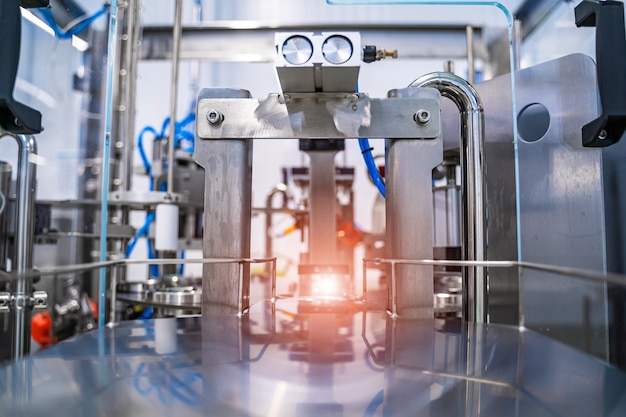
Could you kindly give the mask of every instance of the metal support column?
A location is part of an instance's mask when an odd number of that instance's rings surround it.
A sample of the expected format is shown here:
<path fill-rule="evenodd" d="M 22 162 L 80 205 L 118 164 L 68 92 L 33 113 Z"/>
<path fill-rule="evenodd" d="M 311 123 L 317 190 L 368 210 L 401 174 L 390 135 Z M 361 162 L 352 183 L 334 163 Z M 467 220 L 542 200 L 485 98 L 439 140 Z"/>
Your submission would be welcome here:
<path fill-rule="evenodd" d="M 309 220 L 309 264 L 335 264 L 337 248 L 336 225 L 335 159 L 336 151 L 309 151 L 310 163 L 310 176 L 309 197 L 310 201 Z"/>
<path fill-rule="evenodd" d="M 204 229 L 203 248 L 203 258 L 245 258 L 250 257 L 252 157 L 252 140 L 246 139 L 196 139 L 194 160 L 205 169 Z M 205 264 L 203 270 L 203 314 L 227 314 L 240 313 L 249 304 L 249 266 L 243 265 Z M 198 102 L 205 98 L 251 98 L 250 93 L 246 90 L 224 89 L 206 89 L 199 93 Z M 197 121 L 221 124 L 223 116 L 220 112 L 211 111 L 202 114 L 198 112 Z M 243 275 L 240 288 L 240 273 Z"/>
<path fill-rule="evenodd" d="M 392 258 L 407 259 L 433 259 L 432 169 L 443 161 L 443 146 L 440 138 L 428 140 L 404 139 L 388 139 L 388 148 L 386 176 L 386 211 L 388 256 Z M 428 266 L 398 265 L 396 269 L 396 306 L 398 315 L 432 318 L 433 313 L 433 268 Z M 395 90 L 396 97 L 424 96 L 429 90 Z M 437 123 L 431 114 L 422 114 L 422 124 Z M 438 93 L 432 90 L 432 97 L 439 97 Z"/>

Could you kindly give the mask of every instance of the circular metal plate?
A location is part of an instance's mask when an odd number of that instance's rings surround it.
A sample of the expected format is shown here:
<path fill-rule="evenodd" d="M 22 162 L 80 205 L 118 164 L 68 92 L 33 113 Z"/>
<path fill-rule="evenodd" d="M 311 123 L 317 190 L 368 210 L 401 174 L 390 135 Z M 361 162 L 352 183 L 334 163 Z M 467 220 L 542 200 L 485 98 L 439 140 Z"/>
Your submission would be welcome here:
<path fill-rule="evenodd" d="M 309 39 L 303 36 L 297 35 L 289 38 L 282 44 L 282 53 L 286 61 L 295 65 L 301 65 L 309 61 L 313 53 L 313 46 Z"/>
<path fill-rule="evenodd" d="M 329 63 L 338 65 L 347 62 L 352 57 L 353 51 L 352 43 L 344 36 L 335 35 L 327 38 L 322 47 L 322 51 L 325 58 Z"/>

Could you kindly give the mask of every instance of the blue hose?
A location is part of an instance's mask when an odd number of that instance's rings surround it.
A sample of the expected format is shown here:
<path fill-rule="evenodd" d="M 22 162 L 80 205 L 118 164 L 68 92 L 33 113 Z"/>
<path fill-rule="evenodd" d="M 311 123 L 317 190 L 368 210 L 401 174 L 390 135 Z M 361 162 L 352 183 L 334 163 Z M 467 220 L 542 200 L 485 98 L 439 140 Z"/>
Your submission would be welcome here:
<path fill-rule="evenodd" d="M 91 23 L 107 12 L 109 5 L 105 5 L 92 15 L 85 18 L 69 29 L 65 31 L 61 30 L 57 25 L 54 19 L 51 9 L 47 8 L 40 8 L 38 9 L 43 19 L 47 25 L 51 27 L 55 34 L 55 37 L 59 39 L 71 39 L 75 35 L 87 28 Z"/>
<path fill-rule="evenodd" d="M 372 180 L 382 196 L 386 199 L 386 189 L 384 181 L 376 165 L 372 152 L 373 148 L 371 147 L 367 138 L 359 138 L 359 145 L 366 165 L 370 176 Z"/>

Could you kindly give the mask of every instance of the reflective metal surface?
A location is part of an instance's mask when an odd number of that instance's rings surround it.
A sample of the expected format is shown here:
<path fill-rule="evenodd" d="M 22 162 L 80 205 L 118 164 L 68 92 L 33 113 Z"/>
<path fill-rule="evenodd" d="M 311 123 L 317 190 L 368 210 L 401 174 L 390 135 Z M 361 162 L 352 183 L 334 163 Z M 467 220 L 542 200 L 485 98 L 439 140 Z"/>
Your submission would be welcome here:
<path fill-rule="evenodd" d="M 442 162 L 443 156 L 442 140 L 438 138 L 434 140 L 404 139 L 393 138 L 387 141 L 388 150 L 385 173 L 386 179 L 386 228 L 387 250 L 390 257 L 410 259 L 429 259 L 433 257 L 433 210 L 432 197 L 432 169 Z M 432 268 L 410 265 L 404 265 L 398 268 L 397 277 L 392 284 L 389 305 L 394 314 L 428 318 L 433 316 L 433 273 Z M 422 100 L 428 98 L 439 101 L 440 97 L 439 92 L 432 88 L 410 89 L 390 91 L 390 95 L 401 97 L 411 97 Z M 433 117 L 428 124 L 438 129 L 440 122 Z"/>
<path fill-rule="evenodd" d="M 203 100 L 204 96 L 198 99 L 196 134 L 199 139 L 242 138 L 266 138 L 337 139 L 367 137 L 372 138 L 437 138 L 439 133 L 439 102 L 434 99 L 413 100 L 405 98 L 381 99 L 371 98 L 363 93 L 356 94 L 336 93 L 318 94 L 295 93 L 287 95 L 270 94 L 266 99 L 232 99 L 228 98 L 209 100 Z M 413 115 L 417 109 L 426 109 L 431 113 L 432 121 L 426 125 L 414 122 Z M 211 125 L 204 116 L 211 111 L 217 111 L 224 116 L 222 123 Z"/>
<path fill-rule="evenodd" d="M 486 183 L 487 165 L 485 159 L 484 108 L 480 97 L 476 90 L 460 77 L 446 73 L 432 73 L 419 78 L 409 85 L 413 87 L 430 87 L 438 89 L 442 95 L 453 101 L 460 112 L 461 193 L 464 206 L 462 212 L 462 259 L 473 261 L 486 261 L 487 236 Z M 463 282 L 464 316 L 470 321 L 487 322 L 487 280 L 486 271 L 481 267 L 465 269 Z"/>
<path fill-rule="evenodd" d="M 30 350 L 30 333 L 31 302 L 33 278 L 31 274 L 33 270 L 33 262 L 35 219 L 36 174 L 37 150 L 37 144 L 33 135 L 16 135 L 0 130 L 0 139 L 10 135 L 17 141 L 18 149 L 18 159 L 15 210 L 15 225 L 14 252 L 12 256 L 12 263 L 13 279 L 9 281 L 10 303 L 10 319 L 13 331 L 12 340 L 12 358 L 21 359 L 24 354 Z M 8 198 L 5 196 L 5 209 Z"/>
<path fill-rule="evenodd" d="M 252 158 L 252 140 L 241 140 L 236 136 L 226 135 L 220 138 L 208 140 L 195 140 L 194 160 L 205 169 L 204 212 L 211 213 L 204 216 L 203 258 L 214 257 L 233 258 L 248 257 L 250 253 Z M 227 265 L 205 265 L 203 269 L 203 304 L 215 305 L 231 314 L 241 311 L 249 305 L 249 266 Z M 204 89 L 199 92 L 196 123 L 197 131 L 204 123 L 209 124 L 201 107 L 209 99 L 219 99 L 226 98 L 233 102 L 248 101 L 250 94 L 247 90 L 224 89 Z"/>
<path fill-rule="evenodd" d="M 298 65 L 306 63 L 312 55 L 313 51 L 313 47 L 310 41 L 305 36 L 292 36 L 285 41 L 282 46 L 282 53 L 286 61 L 294 65 Z"/>
<path fill-rule="evenodd" d="M 581 127 L 599 114 L 595 65 L 590 57 L 578 53 L 516 72 L 516 82 L 518 119 L 532 127 L 535 121 L 525 119 L 524 110 L 530 106 L 547 109 L 549 120 L 547 131 L 540 137 L 534 133 L 517 141 L 518 151 L 513 147 L 510 78 L 507 74 L 476 86 L 485 107 L 486 162 L 488 167 L 487 186 L 488 260 L 513 260 L 521 253 L 521 261 L 534 262 L 599 271 L 605 271 L 606 231 L 603 211 L 602 150 L 581 147 Z M 523 275 L 524 285 L 520 286 L 520 278 L 515 270 L 489 270 L 489 317 L 492 322 L 518 324 L 522 318 L 526 326 L 593 353 L 603 358 L 607 357 L 605 284 L 584 284 L 577 287 L 563 277 L 553 281 L 550 274 L 536 271 Z M 442 133 L 445 149 L 456 147 L 460 126 L 454 115 L 457 109 L 444 100 L 442 106 Z M 557 297 L 565 303 L 557 309 L 552 301 Z M 516 162 L 519 168 L 519 179 L 516 185 Z"/>
<path fill-rule="evenodd" d="M 539 104 L 547 109 L 550 117 L 547 132 L 538 140 L 530 142 L 518 138 L 519 194 L 516 199 L 515 166 L 515 151 L 513 146 L 509 76 L 503 76 L 476 86 L 485 107 L 486 159 L 489 172 L 498 175 L 487 175 L 487 193 L 489 246 L 487 255 L 490 260 L 516 260 L 519 250 L 521 261 L 536 262 L 599 271 L 605 271 L 605 234 L 600 150 L 581 147 L 581 127 L 598 115 L 595 66 L 591 58 L 583 55 L 572 55 L 516 72 L 518 119 L 524 119 L 523 110 L 530 105 Z M 552 280 L 550 274 L 530 270 L 523 274 L 522 286 L 518 288 L 518 276 L 509 276 L 506 272 L 489 270 L 490 297 L 489 314 L 492 321 L 516 324 L 520 318 L 526 326 L 593 353 L 603 358 L 607 358 L 606 284 L 578 284 L 561 277 Z M 447 140 L 455 135 L 444 116 L 444 148 Z M 553 301 L 557 296 L 562 302 L 557 309 Z M 518 203 L 520 218 L 514 215 Z M 517 235 L 518 222 L 521 235 Z M 524 314 L 519 318 L 520 307 Z"/>
<path fill-rule="evenodd" d="M 384 311 L 362 312 L 358 304 L 350 314 L 295 314 L 297 300 L 279 300 L 276 305 L 276 317 L 272 317 L 269 302 L 252 305 L 249 315 L 125 322 L 116 327 L 81 335 L 0 370 L 0 409 L 3 415 L 20 416 L 51 415 L 60 416 L 320 416 L 558 416 L 622 416 L 626 411 L 626 375 L 586 355 L 536 333 L 502 325 L 462 325 L 457 321 L 438 321 L 404 318 L 392 320 Z M 11 371 L 18 368 L 23 371 L 24 378 L 18 381 L 11 378 Z M 473 357 L 467 356 L 473 348 L 477 354 Z"/>

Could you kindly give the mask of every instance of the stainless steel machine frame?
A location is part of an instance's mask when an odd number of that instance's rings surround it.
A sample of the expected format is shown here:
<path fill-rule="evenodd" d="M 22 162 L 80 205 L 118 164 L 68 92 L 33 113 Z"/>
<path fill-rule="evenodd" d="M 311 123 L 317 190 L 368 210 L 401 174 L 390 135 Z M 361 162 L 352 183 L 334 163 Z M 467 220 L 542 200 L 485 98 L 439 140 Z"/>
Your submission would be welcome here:
<path fill-rule="evenodd" d="M 364 137 L 398 137 L 398 152 L 417 143 L 428 143 L 427 148 L 432 148 L 429 154 L 441 155 L 439 138 L 439 93 L 432 89 L 407 89 L 403 94 L 395 91 L 389 99 L 373 99 L 362 93 L 308 93 L 272 94 L 265 99 L 249 99 L 246 90 L 205 89 L 198 96 L 195 161 L 205 168 L 205 212 L 212 214 L 205 217 L 204 257 L 245 256 L 249 250 L 250 218 L 250 190 L 251 160 L 249 156 L 249 139 L 276 138 L 319 138 L 338 139 Z M 248 306 L 246 280 L 243 293 L 232 286 L 237 282 L 235 274 L 225 270 L 219 272 L 204 268 L 203 313 L 212 305 L 238 311 Z M 423 291 L 406 292 L 406 315 L 421 309 L 432 312 L 432 271 L 430 279 L 419 276 L 419 286 Z M 397 163 L 398 173 L 407 172 L 415 166 L 414 161 L 403 160 Z M 428 225 L 429 232 L 419 237 L 429 241 L 421 247 L 429 247 L 432 258 L 432 220 Z M 436 162 L 422 172 L 430 194 L 431 172 Z M 404 193 L 402 201 L 422 201 L 415 191 Z M 411 208 L 414 203 L 404 207 L 408 214 L 402 218 L 413 217 L 412 227 L 417 224 Z M 408 181 L 410 177 L 394 177 L 393 172 L 389 178 L 390 183 Z M 430 116 L 427 121 L 420 120 L 416 113 L 425 112 Z M 407 284 L 416 280 L 414 275 L 406 280 Z M 432 204 L 429 200 L 425 207 L 432 211 Z M 239 293 L 244 294 L 242 299 L 235 299 Z"/>

